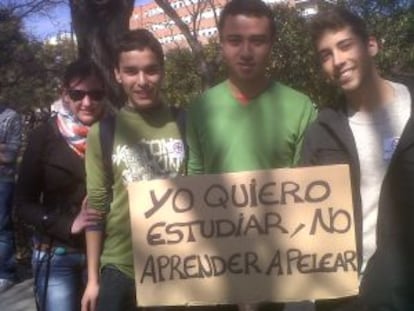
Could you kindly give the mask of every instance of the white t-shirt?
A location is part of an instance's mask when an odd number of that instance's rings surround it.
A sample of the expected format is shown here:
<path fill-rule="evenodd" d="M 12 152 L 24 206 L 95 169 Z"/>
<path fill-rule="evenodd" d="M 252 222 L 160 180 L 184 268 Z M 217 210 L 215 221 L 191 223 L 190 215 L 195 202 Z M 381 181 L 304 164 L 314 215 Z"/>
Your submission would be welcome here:
<path fill-rule="evenodd" d="M 360 190 L 362 202 L 363 232 L 363 239 L 362 243 L 363 253 L 362 274 L 368 261 L 374 253 L 376 249 L 376 233 L 378 210 L 379 197 L 382 183 L 391 158 L 406 124 L 411 113 L 411 103 L 410 94 L 408 90 L 404 85 L 388 81 L 394 90 L 394 101 L 370 112 L 360 111 L 349 111 L 348 120 L 355 140 L 360 166 L 361 179 Z"/>

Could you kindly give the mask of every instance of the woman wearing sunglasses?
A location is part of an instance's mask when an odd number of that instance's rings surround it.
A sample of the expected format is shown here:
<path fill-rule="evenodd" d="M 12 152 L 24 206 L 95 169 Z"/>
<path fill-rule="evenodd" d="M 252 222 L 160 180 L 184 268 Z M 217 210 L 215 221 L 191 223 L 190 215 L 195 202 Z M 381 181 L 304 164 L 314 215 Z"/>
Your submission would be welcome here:
<path fill-rule="evenodd" d="M 85 275 L 85 260 L 84 229 L 100 219 L 100 215 L 94 211 L 87 209 L 84 160 L 86 137 L 90 126 L 100 118 L 104 111 L 103 107 L 104 89 L 103 79 L 97 67 L 91 62 L 79 60 L 68 65 L 64 76 L 61 98 L 62 104 L 56 116 L 34 130 L 30 137 L 20 166 L 16 197 L 17 214 L 27 224 L 34 228 L 34 247 L 32 263 L 35 280 L 35 295 L 38 311 L 79 311 Z"/>

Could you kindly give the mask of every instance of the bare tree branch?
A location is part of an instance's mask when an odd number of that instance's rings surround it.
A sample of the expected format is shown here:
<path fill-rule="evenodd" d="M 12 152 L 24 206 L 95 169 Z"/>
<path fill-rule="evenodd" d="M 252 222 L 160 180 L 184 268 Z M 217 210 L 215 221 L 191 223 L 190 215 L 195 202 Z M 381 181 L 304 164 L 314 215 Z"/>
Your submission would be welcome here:
<path fill-rule="evenodd" d="M 190 29 L 186 23 L 181 19 L 168 0 L 154 0 L 156 4 L 162 8 L 165 13 L 176 25 L 179 30 L 183 35 L 186 39 L 190 47 L 193 51 L 198 51 L 202 49 L 201 45 L 194 37 L 191 33 Z"/>
<path fill-rule="evenodd" d="M 207 0 L 213 12 L 213 14 L 215 22 L 216 27 L 218 30 L 219 19 L 219 15 L 217 13 L 217 6 L 215 4 L 214 0 Z M 228 2 L 227 0 L 226 3 Z"/>
<path fill-rule="evenodd" d="M 204 52 L 203 47 L 196 34 L 192 32 L 188 25 L 182 20 L 174 8 L 171 6 L 170 1 L 166 0 L 154 0 L 155 2 L 164 12 L 175 24 L 181 33 L 185 38 L 199 66 L 199 69 L 202 77 L 203 83 L 203 88 L 207 88 L 213 84 L 214 76 L 213 74 L 214 66 L 207 61 Z"/>
<path fill-rule="evenodd" d="M 67 0 L 7 0 L 1 2 L 0 7 L 9 9 L 12 14 L 21 18 L 24 18 L 30 15 L 39 14 L 48 15 L 49 10 L 59 5 L 67 4 Z"/>

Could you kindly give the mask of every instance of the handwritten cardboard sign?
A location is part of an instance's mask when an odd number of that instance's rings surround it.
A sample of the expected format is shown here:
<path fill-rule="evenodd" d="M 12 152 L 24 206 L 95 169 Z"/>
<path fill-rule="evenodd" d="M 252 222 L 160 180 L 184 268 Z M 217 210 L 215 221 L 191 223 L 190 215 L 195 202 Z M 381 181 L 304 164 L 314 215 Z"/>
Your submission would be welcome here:
<path fill-rule="evenodd" d="M 357 294 L 357 263 L 349 170 L 345 165 L 330 166 L 260 171 L 184 177 L 175 179 L 137 182 L 129 185 L 130 211 L 133 236 L 134 260 L 138 304 L 142 306 L 187 305 L 209 305 L 231 303 L 275 302 L 330 298 Z"/>

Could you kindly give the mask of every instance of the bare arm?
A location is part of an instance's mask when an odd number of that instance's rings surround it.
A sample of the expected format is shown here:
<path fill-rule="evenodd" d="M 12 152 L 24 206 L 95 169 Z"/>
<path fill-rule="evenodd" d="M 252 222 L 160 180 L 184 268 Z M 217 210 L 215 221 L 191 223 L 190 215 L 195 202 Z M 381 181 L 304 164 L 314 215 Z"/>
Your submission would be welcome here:
<path fill-rule="evenodd" d="M 100 211 L 102 217 L 102 221 L 93 226 L 89 227 L 85 230 L 87 254 L 87 265 L 88 279 L 86 288 L 82 300 L 82 311 L 95 311 L 99 291 L 100 281 L 100 257 L 103 250 L 103 244 L 105 237 L 105 217 L 109 209 L 108 201 L 111 196 L 106 186 L 107 185 L 106 174 L 101 152 L 99 129 L 97 124 L 90 129 L 88 134 L 87 143 L 88 148 L 86 149 L 85 163 L 87 177 L 88 209 L 94 209 Z"/>
<path fill-rule="evenodd" d="M 103 230 L 88 230 L 85 235 L 86 237 L 87 259 L 87 267 L 88 279 L 86 288 L 82 298 L 82 311 L 95 311 L 96 305 L 99 289 L 99 280 L 100 256 L 102 251 L 103 235 Z"/>

